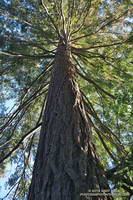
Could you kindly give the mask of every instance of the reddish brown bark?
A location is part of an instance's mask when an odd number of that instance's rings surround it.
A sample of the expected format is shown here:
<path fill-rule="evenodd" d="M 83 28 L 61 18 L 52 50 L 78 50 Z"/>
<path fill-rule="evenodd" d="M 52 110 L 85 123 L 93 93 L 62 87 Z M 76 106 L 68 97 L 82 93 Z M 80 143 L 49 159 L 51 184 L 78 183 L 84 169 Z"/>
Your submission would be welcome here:
<path fill-rule="evenodd" d="M 87 120 L 79 88 L 76 82 L 75 69 L 71 62 L 70 48 L 62 43 L 61 42 L 58 47 L 54 62 L 51 81 L 48 96 L 47 102 L 44 114 L 38 149 L 35 161 L 31 185 L 29 191 L 28 200 L 73 200 L 86 199 L 85 197 L 81 197 L 80 193 L 85 193 L 90 189 L 109 189 L 108 184 L 98 160 L 95 150 L 95 148 L 91 141 L 91 126 Z M 96 197 L 95 199 L 105 199 Z"/>

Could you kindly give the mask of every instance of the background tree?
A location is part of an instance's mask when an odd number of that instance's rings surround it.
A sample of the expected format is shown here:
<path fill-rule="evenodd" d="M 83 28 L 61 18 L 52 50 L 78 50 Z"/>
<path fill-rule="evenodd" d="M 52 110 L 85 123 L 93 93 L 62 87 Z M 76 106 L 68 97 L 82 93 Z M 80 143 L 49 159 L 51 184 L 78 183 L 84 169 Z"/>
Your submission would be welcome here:
<path fill-rule="evenodd" d="M 130 178 L 131 170 L 131 153 L 130 148 L 132 129 L 132 28 L 132 3 L 129 1 L 77 1 L 73 0 L 61 1 L 32 1 L 28 0 L 24 1 L 1 1 L 0 5 L 1 19 L 1 31 L 0 40 L 1 48 L 0 52 L 1 56 L 1 100 L 7 106 L 6 102 L 10 99 L 16 103 L 11 110 L 7 110 L 6 114 L 2 113 L 1 130 L 1 164 L 7 158 L 14 162 L 17 162 L 17 169 L 15 175 L 9 179 L 11 185 L 15 182 L 14 198 L 24 199 L 27 195 L 27 189 L 30 182 L 30 177 L 31 163 L 33 162 L 38 141 L 38 133 L 41 126 L 41 133 L 38 152 L 36 158 L 29 199 L 76 199 L 80 198 L 80 193 L 85 192 L 89 189 L 103 188 L 107 190 L 108 186 L 107 180 L 105 179 L 102 167 L 99 163 L 99 159 L 104 167 L 108 169 L 111 162 L 117 174 L 124 173 L 126 166 L 128 171 L 126 175 Z M 131 191 L 129 178 L 117 181 L 118 174 L 112 181 L 117 186 L 125 185 L 124 189 Z M 128 161 L 123 164 L 123 170 L 120 172 L 121 161 L 126 157 Z M 110 168 L 107 173 L 107 177 L 112 178 Z M 96 151 L 96 147 L 100 158 L 98 158 Z"/>

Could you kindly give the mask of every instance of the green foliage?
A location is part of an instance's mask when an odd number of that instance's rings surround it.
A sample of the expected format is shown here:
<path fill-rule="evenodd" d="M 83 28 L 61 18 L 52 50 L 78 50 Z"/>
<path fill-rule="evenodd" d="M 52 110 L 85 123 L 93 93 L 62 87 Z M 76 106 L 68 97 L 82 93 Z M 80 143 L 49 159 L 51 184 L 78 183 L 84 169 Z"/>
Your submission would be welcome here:
<path fill-rule="evenodd" d="M 126 172 L 127 180 L 132 174 L 131 168 L 132 164 L 132 153 L 133 113 L 132 109 L 133 89 L 133 55 L 132 46 L 133 42 L 132 29 L 132 25 L 133 19 L 131 1 L 124 1 L 115 0 L 111 1 L 103 0 L 82 0 L 78 1 L 74 0 L 44 0 L 40 1 L 34 0 L 2 0 L 0 3 L 0 50 L 0 104 L 0 131 L 1 136 L 0 147 L 2 161 L 7 158 L 12 162 L 16 162 L 20 170 L 9 179 L 9 185 L 11 186 L 17 181 L 16 176 L 21 177 L 18 186 L 18 190 L 15 194 L 17 199 L 23 199 L 26 195 L 31 173 L 30 164 L 32 167 L 38 141 L 38 131 L 42 118 L 42 112 L 45 107 L 45 103 L 47 99 L 47 93 L 51 72 L 52 61 L 53 61 L 59 41 L 62 38 L 70 44 L 72 56 L 72 63 L 76 66 L 77 74 L 77 80 L 86 98 L 84 101 L 92 108 L 93 112 L 88 114 L 97 128 L 99 132 L 93 127 L 93 133 L 92 138 L 96 145 L 103 166 L 109 171 L 110 169 L 110 163 L 116 171 L 112 176 L 107 175 L 113 183 L 115 187 L 120 188 L 125 184 L 122 178 Z M 111 153 L 109 154 L 99 137 L 98 132 Z M 122 161 L 126 154 L 126 161 L 123 165 L 123 168 L 119 170 Z M 115 162 L 110 156 L 112 154 L 116 158 Z M 24 155 L 26 162 L 22 159 L 18 159 Z M 9 103 L 14 104 L 11 110 Z M 10 153 L 15 146 L 16 148 L 10 155 Z M 3 163 L 0 169 L 3 170 L 4 166 Z M 119 139 L 120 143 L 117 141 L 115 135 Z M 24 176 L 27 170 L 28 176 Z"/>

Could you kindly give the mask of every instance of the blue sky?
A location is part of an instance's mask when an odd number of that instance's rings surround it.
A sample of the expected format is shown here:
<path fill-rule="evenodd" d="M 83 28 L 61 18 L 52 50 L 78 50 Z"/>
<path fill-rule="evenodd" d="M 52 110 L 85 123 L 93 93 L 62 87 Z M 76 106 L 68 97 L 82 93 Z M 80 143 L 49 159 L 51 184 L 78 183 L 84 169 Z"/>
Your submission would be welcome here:
<path fill-rule="evenodd" d="M 2 178 L 1 176 L 0 179 L 0 200 L 4 199 L 2 198 L 5 197 L 9 190 L 7 184 L 6 184 L 8 180 L 8 179 L 12 173 L 13 174 L 15 171 L 16 166 L 17 165 L 13 164 L 8 163 L 6 167 L 5 171 Z M 10 200 L 7 196 L 5 199 L 6 200 Z"/>

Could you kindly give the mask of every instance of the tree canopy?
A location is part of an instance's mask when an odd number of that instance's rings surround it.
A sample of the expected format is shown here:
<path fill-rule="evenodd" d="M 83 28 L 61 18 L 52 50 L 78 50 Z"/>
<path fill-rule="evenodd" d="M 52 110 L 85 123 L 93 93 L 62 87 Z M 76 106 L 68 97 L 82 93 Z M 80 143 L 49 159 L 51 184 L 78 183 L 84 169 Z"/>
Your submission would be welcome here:
<path fill-rule="evenodd" d="M 47 98 L 52 66 L 59 41 L 62 39 L 64 43 L 69 41 L 71 49 L 71 56 L 72 62 L 76 69 L 77 78 L 86 108 L 87 115 L 90 121 L 92 128 L 92 139 L 96 146 L 103 166 L 105 167 L 107 176 L 113 186 L 121 190 L 123 189 L 130 193 L 133 193 L 132 186 L 132 166 L 133 148 L 132 144 L 133 124 L 133 112 L 132 108 L 133 102 L 133 49 L 133 35 L 132 31 L 133 13 L 133 6 L 132 1 L 116 0 L 41 0 L 1 0 L 0 5 L 0 87 L 0 153 L 1 172 L 8 162 L 12 162 L 17 164 L 16 171 L 9 179 L 9 184 L 13 190 L 13 196 L 17 199 L 25 199 L 30 182 L 32 167 L 34 161 L 42 119 L 43 112 Z"/>

